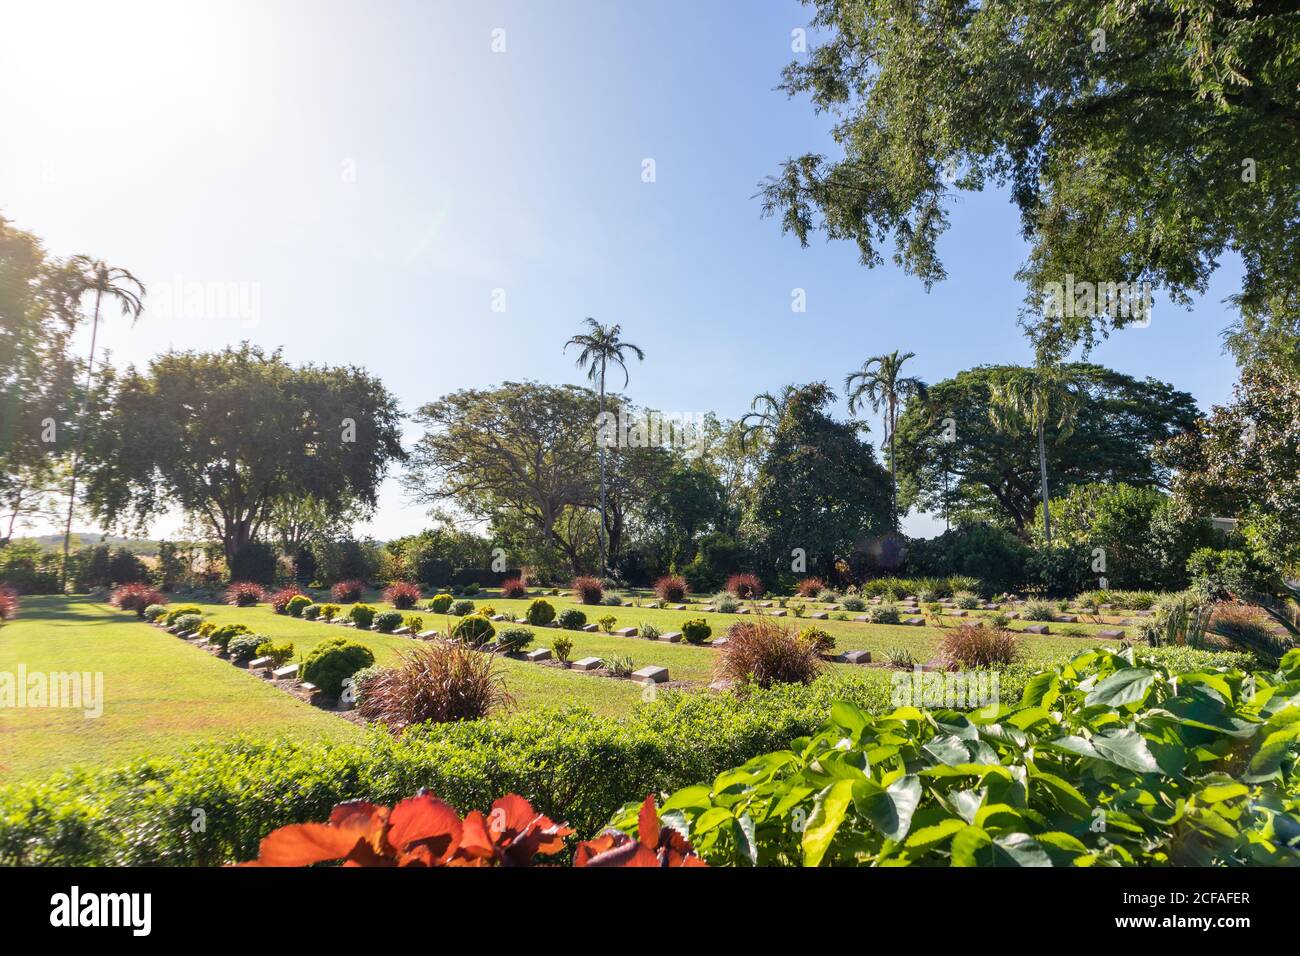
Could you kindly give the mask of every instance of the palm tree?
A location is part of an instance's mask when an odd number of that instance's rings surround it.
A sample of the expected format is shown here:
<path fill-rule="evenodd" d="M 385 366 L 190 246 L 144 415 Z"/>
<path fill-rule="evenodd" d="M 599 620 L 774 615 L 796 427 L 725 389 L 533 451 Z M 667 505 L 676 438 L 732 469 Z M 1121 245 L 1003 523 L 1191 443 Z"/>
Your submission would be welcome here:
<path fill-rule="evenodd" d="M 644 351 L 637 346 L 620 339 L 621 325 L 603 326 L 593 318 L 588 317 L 584 320 L 589 331 L 574 336 L 563 346 L 566 353 L 570 346 L 578 346 L 581 350 L 576 361 L 578 368 L 587 370 L 589 381 L 599 381 L 599 411 L 603 415 L 605 409 L 606 373 L 608 365 L 616 365 L 624 371 L 626 386 L 630 380 L 625 363 L 625 351 L 635 354 L 638 360 L 644 361 Z M 608 572 L 605 537 L 606 529 L 606 471 L 604 442 L 598 442 L 600 469 L 600 529 L 599 540 L 602 575 Z"/>
<path fill-rule="evenodd" d="M 740 439 L 742 448 L 747 450 L 752 441 L 760 434 L 770 435 L 774 433 L 796 388 L 792 385 L 785 385 L 779 397 L 765 391 L 756 396 L 751 402 L 751 411 L 740 419 Z"/>
<path fill-rule="evenodd" d="M 83 427 L 92 380 L 94 358 L 101 307 L 104 298 L 117 299 L 123 316 L 131 315 L 133 325 L 142 311 L 145 287 L 135 276 L 125 269 L 108 266 L 105 262 L 82 255 L 71 257 L 67 266 L 74 294 L 78 300 L 90 291 L 95 294 L 90 351 L 86 375 L 85 392 L 82 397 L 79 418 Z M 84 437 L 84 428 L 79 428 L 73 452 L 69 501 L 63 548 L 64 559 L 61 574 L 61 587 L 66 584 L 66 573 L 70 544 L 70 536 L 76 497 L 79 458 Z"/>
<path fill-rule="evenodd" d="M 873 411 L 878 413 L 884 408 L 884 422 L 889 449 L 891 484 L 891 508 L 894 522 L 897 526 L 897 497 L 895 447 L 895 433 L 900 400 L 916 396 L 924 400 L 928 395 L 928 387 L 920 378 L 901 376 L 902 366 L 916 354 L 911 352 L 901 354 L 896 350 L 890 353 L 869 358 L 858 371 L 846 376 L 845 385 L 850 413 L 854 414 L 863 405 L 869 403 Z"/>
<path fill-rule="evenodd" d="M 1045 429 L 1049 422 L 1054 422 L 1057 444 L 1071 435 L 1081 402 L 1078 379 L 1059 364 L 1042 364 L 1032 368 L 1017 368 L 1005 370 L 994 377 L 990 395 L 989 418 L 997 429 L 1013 435 L 1028 430 L 1036 431 L 1040 472 L 1040 484 L 1046 544 L 1051 545 L 1051 524 L 1045 434 Z"/>

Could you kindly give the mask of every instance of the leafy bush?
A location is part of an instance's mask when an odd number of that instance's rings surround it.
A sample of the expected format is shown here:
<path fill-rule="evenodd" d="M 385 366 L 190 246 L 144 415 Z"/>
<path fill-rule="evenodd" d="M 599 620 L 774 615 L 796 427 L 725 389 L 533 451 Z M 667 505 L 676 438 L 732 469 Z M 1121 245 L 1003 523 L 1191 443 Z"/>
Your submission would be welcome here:
<path fill-rule="evenodd" d="M 818 654 L 827 655 L 833 652 L 836 646 L 836 639 L 823 629 L 815 626 L 811 626 L 799 632 L 799 637 L 804 641 L 812 645 Z"/>
<path fill-rule="evenodd" d="M 340 605 L 333 603 L 325 603 L 320 605 L 320 612 L 319 617 L 324 620 L 329 621 L 338 616 L 342 609 Z"/>
<path fill-rule="evenodd" d="M 424 620 L 422 616 L 418 615 L 407 615 L 404 619 L 404 626 L 408 628 L 411 634 L 418 634 L 424 631 Z"/>
<path fill-rule="evenodd" d="M 851 612 L 860 613 L 864 611 L 867 606 L 865 600 L 861 597 L 857 595 L 846 595 L 841 602 L 844 609 Z"/>
<path fill-rule="evenodd" d="M 192 632 L 198 629 L 203 622 L 201 615 L 195 614 L 187 614 L 179 617 L 175 620 L 174 625 L 178 630 L 178 632 L 183 634 Z"/>
<path fill-rule="evenodd" d="M 316 685 L 327 697 L 338 698 L 343 691 L 343 682 L 357 671 L 374 663 L 373 653 L 365 645 L 341 637 L 327 640 L 318 645 L 307 656 L 301 670 L 302 679 Z"/>
<path fill-rule="evenodd" d="M 617 618 L 612 615 L 607 615 L 600 618 L 598 622 L 598 626 L 602 632 L 608 634 L 612 633 L 614 627 L 617 622 Z"/>
<path fill-rule="evenodd" d="M 453 616 L 463 617 L 474 613 L 474 602 L 470 600 L 462 600 L 455 600 L 448 608 L 448 613 Z"/>
<path fill-rule="evenodd" d="M 880 604 L 870 607 L 866 613 L 870 623 L 879 624 L 899 624 L 901 620 L 901 613 L 897 604 L 887 600 L 883 600 Z"/>
<path fill-rule="evenodd" d="M 415 608 L 421 597 L 421 590 L 418 585 L 401 581 L 392 583 L 384 592 L 383 600 L 398 610 L 409 610 Z"/>
<path fill-rule="evenodd" d="M 318 620 L 321 616 L 324 605 L 312 603 L 301 609 L 301 617 L 306 620 L 313 621 Z"/>
<path fill-rule="evenodd" d="M 284 666 L 293 658 L 295 649 L 291 642 L 287 642 L 278 644 L 268 639 L 264 639 L 257 647 L 255 651 L 257 657 L 268 657 L 272 659 L 272 666 L 276 668 Z"/>
<path fill-rule="evenodd" d="M 394 610 L 388 610 L 377 613 L 374 618 L 374 623 L 375 629 L 382 633 L 390 633 L 402 625 L 403 620 L 403 616 L 400 611 Z"/>
<path fill-rule="evenodd" d="M 585 626 L 587 622 L 586 614 L 582 611 L 576 608 L 567 608 L 560 612 L 557 618 L 557 622 L 561 628 L 569 630 L 579 630 Z"/>
<path fill-rule="evenodd" d="M 1111 591 L 1112 603 L 1121 608 L 1136 610 L 1151 610 L 1159 598 L 1158 592 L 1150 591 L 1138 591 L 1127 590 L 1123 591 Z"/>
<path fill-rule="evenodd" d="M 626 679 L 630 677 L 635 670 L 634 658 L 630 655 L 618 654 L 610 654 L 604 660 L 604 666 L 611 677 Z"/>
<path fill-rule="evenodd" d="M 495 634 L 495 629 L 491 621 L 477 614 L 471 614 L 461 618 L 452 631 L 452 636 L 470 646 L 476 648 L 481 646 L 491 640 Z"/>
<path fill-rule="evenodd" d="M 728 594 L 723 594 L 713 603 L 719 613 L 734 614 L 739 610 L 740 604 L 735 598 Z"/>
<path fill-rule="evenodd" d="M 163 622 L 169 626 L 175 624 L 180 617 L 188 615 L 201 615 L 203 612 L 203 608 L 195 604 L 183 604 L 170 607 L 167 612 L 162 618 Z"/>
<path fill-rule="evenodd" d="M 554 607 L 549 601 L 538 597 L 529 604 L 525 614 L 526 621 L 532 626 L 547 626 L 557 617 Z"/>
<path fill-rule="evenodd" d="M 823 603 L 837 603 L 839 598 L 838 593 L 831 589 L 824 589 L 817 594 L 817 601 Z"/>
<path fill-rule="evenodd" d="M 244 634 L 232 638 L 225 649 L 234 663 L 246 663 L 258 656 L 258 649 L 269 640 L 265 636 L 252 634 Z"/>
<path fill-rule="evenodd" d="M 683 577 L 676 575 L 667 575 L 658 579 L 655 584 L 655 592 L 662 601 L 675 604 L 684 601 L 688 593 L 689 589 L 687 582 Z"/>
<path fill-rule="evenodd" d="M 392 669 L 379 665 L 372 665 L 358 670 L 349 678 L 344 681 L 343 690 L 340 700 L 346 702 L 350 702 L 357 705 L 359 709 L 374 679 Z"/>
<path fill-rule="evenodd" d="M 993 614 L 988 617 L 987 621 L 990 626 L 999 629 L 1008 629 L 1011 618 L 1005 613 L 998 612 Z"/>
<path fill-rule="evenodd" d="M 454 601 L 453 595 L 445 593 L 440 593 L 431 599 L 427 609 L 436 614 L 447 614 Z"/>
<path fill-rule="evenodd" d="M 552 642 L 552 651 L 556 660 L 566 665 L 569 663 L 573 647 L 573 639 L 565 635 L 558 635 Z"/>
<path fill-rule="evenodd" d="M 1030 582 L 1046 594 L 1061 596 L 1077 594 L 1087 589 L 1089 583 L 1095 582 L 1091 568 L 1093 560 L 1091 550 L 1087 545 L 1065 544 L 1054 544 L 1049 547 L 1044 545 L 1037 548 L 1031 553 L 1026 563 L 1026 573 Z"/>
<path fill-rule="evenodd" d="M 582 576 L 574 579 L 571 585 L 581 603 L 589 605 L 597 605 L 602 602 L 604 587 L 601 579 L 589 576 Z"/>
<path fill-rule="evenodd" d="M 640 637 L 650 640 L 656 640 L 660 637 L 661 632 L 657 625 L 650 622 L 641 622 L 638 626 L 638 633 Z"/>
<path fill-rule="evenodd" d="M 937 657 L 950 671 L 965 668 L 996 668 L 1012 664 L 1019 655 L 1019 640 L 1015 633 L 1007 630 L 964 624 L 947 632 L 940 645 Z"/>
<path fill-rule="evenodd" d="M 134 611 L 138 616 L 143 617 L 145 609 L 152 605 L 167 605 L 167 599 L 162 593 L 150 586 L 138 583 L 128 583 L 115 588 L 110 598 L 110 603 L 121 610 L 128 611 Z M 16 597 L 13 605 L 16 607 Z"/>
<path fill-rule="evenodd" d="M 298 595 L 291 598 L 286 605 L 286 610 L 289 615 L 293 617 L 301 617 L 305 609 L 313 604 L 312 599 L 304 595 Z"/>
<path fill-rule="evenodd" d="M 236 581 L 231 583 L 225 592 L 223 599 L 224 603 L 234 606 L 241 607 L 253 606 L 266 601 L 266 593 L 262 586 L 256 582 L 246 581 Z"/>
<path fill-rule="evenodd" d="M 601 600 L 601 604 L 607 606 L 622 606 L 624 602 L 622 597 L 619 594 L 610 592 L 604 595 Z"/>
<path fill-rule="evenodd" d="M 978 608 L 981 602 L 979 596 L 969 591 L 959 591 L 953 595 L 953 602 L 957 608 L 962 609 L 970 610 Z"/>
<path fill-rule="evenodd" d="M 161 604 L 150 604 L 144 610 L 141 616 L 147 621 L 152 622 L 168 612 L 165 605 Z M 4 598 L 0 598 L 1 603 Z"/>
<path fill-rule="evenodd" d="M 932 599 L 945 597 L 955 590 L 970 590 L 985 593 L 1019 590 L 1025 585 L 1028 577 L 1027 564 L 1031 549 L 1012 532 L 987 522 L 963 522 L 960 526 L 932 539 L 911 539 L 905 564 L 909 573 L 942 579 L 958 575 L 973 583 L 942 584 Z M 919 586 L 898 595 L 915 594 L 919 597 L 923 586 Z"/>
<path fill-rule="evenodd" d="M 289 603 L 293 598 L 304 596 L 299 588 L 293 587 L 288 587 L 276 591 L 269 597 L 268 601 L 272 609 L 275 613 L 282 614 L 288 613 L 288 607 Z"/>
<path fill-rule="evenodd" d="M 372 625 L 377 612 L 375 607 L 366 604 L 356 603 L 348 610 L 348 617 L 354 624 L 357 629 L 369 629 Z"/>
<path fill-rule="evenodd" d="M 901 646 L 891 646 L 885 650 L 884 655 L 885 661 L 890 667 L 898 669 L 911 669 L 915 666 L 916 662 L 912 653 L 909 649 Z"/>
<path fill-rule="evenodd" d="M 1192 588 L 1211 600 L 1218 601 L 1250 597 L 1255 594 L 1272 592 L 1277 584 L 1276 575 L 1257 561 L 1253 556 L 1241 550 L 1201 548 L 1193 552 L 1187 562 Z"/>
<path fill-rule="evenodd" d="M 808 598 L 814 597 L 822 591 L 826 586 L 824 580 L 818 577 L 808 577 L 799 581 L 796 587 L 796 593 L 801 596 Z"/>
<path fill-rule="evenodd" d="M 209 636 L 210 643 L 219 647 L 224 651 L 228 646 L 231 640 L 240 636 L 252 633 L 251 628 L 241 623 L 231 623 L 217 626 Z"/>
<path fill-rule="evenodd" d="M 730 576 L 727 580 L 725 590 L 736 598 L 742 600 L 749 600 L 760 596 L 763 592 L 762 582 L 756 575 L 748 573 L 738 573 Z"/>
<path fill-rule="evenodd" d="M 1057 607 L 1051 602 L 1039 600 L 1025 602 L 1020 611 L 1021 618 L 1028 621 L 1043 622 L 1050 622 L 1054 620 L 1057 613 Z"/>
<path fill-rule="evenodd" d="M 711 626 L 705 618 L 696 618 L 684 622 L 682 626 L 683 637 L 686 642 L 695 645 L 703 644 L 711 635 Z"/>
<path fill-rule="evenodd" d="M 511 627 L 503 629 L 497 636 L 496 641 L 498 649 L 505 653 L 516 653 L 521 652 L 532 642 L 534 635 L 530 629 L 522 627 Z"/>
<path fill-rule="evenodd" d="M 430 721 L 438 723 L 479 719 L 514 702 L 506 690 L 503 676 L 494 658 L 463 646 L 430 641 L 401 654 L 401 663 L 376 675 L 368 682 L 358 708 L 362 717 L 386 724 L 394 732 L 401 733 L 411 726 Z M 461 627 L 475 619 L 471 616 L 461 621 Z"/>
<path fill-rule="evenodd" d="M 503 597 L 511 599 L 519 599 L 525 597 L 527 592 L 526 585 L 521 577 L 514 577 L 506 579 L 502 582 L 501 587 Z"/>
<path fill-rule="evenodd" d="M 727 644 L 723 647 L 717 666 L 717 677 L 741 683 L 751 683 L 765 689 L 777 683 L 809 683 L 821 673 L 822 665 L 818 652 L 814 646 L 802 640 L 787 628 L 770 619 L 738 620 L 729 628 Z"/>
<path fill-rule="evenodd" d="M 254 541 L 245 544 L 236 551 L 228 566 L 232 581 L 247 582 L 269 586 L 275 582 L 278 566 L 278 562 L 275 549 L 266 543 Z"/>
<path fill-rule="evenodd" d="M 1257 609 L 1242 604 L 1221 604 L 1214 608 L 1209 627 L 1211 632 L 1225 638 L 1244 650 L 1254 653 L 1257 658 L 1269 666 L 1275 666 L 1291 644 L 1285 636 L 1278 634 Z"/>
<path fill-rule="evenodd" d="M 1241 672 L 1179 673 L 1129 650 L 1121 654 L 1096 649 L 1031 680 L 1019 705 L 1003 705 L 996 715 L 945 713 L 942 723 L 907 708 L 876 717 L 851 703 L 836 704 L 826 727 L 794 749 L 758 757 L 725 776 L 726 788 L 691 787 L 665 802 L 684 817 L 684 833 L 709 863 L 745 865 L 1163 865 L 1230 865 L 1295 864 L 1297 850 L 1275 835 L 1300 832 L 1291 765 L 1300 753 L 1290 698 L 1251 688 Z M 1253 683 L 1269 691 L 1275 682 L 1300 679 L 1300 651 L 1292 651 L 1276 676 L 1257 674 Z M 985 810 L 966 809 L 973 773 L 988 789 L 975 797 Z M 757 826 L 749 831 L 728 823 L 739 807 Z M 625 831 L 636 811 L 630 804 L 610 821 Z M 1183 808 L 1175 822 L 1160 808 Z"/>
<path fill-rule="evenodd" d="M 472 581 L 465 584 L 461 587 L 460 593 L 467 596 L 473 596 L 478 594 L 480 590 L 480 585 L 477 583 Z"/>
<path fill-rule="evenodd" d="M 363 596 L 366 588 L 365 583 L 359 580 L 352 579 L 339 581 L 331 587 L 331 600 L 341 604 L 359 602 Z"/>

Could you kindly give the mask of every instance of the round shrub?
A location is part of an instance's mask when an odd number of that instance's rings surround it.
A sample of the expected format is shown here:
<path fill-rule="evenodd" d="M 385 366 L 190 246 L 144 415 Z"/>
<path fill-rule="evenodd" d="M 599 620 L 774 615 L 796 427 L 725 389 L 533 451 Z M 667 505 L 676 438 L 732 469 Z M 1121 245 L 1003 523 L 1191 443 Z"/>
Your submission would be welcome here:
<path fill-rule="evenodd" d="M 685 621 L 682 626 L 683 637 L 686 642 L 696 645 L 701 644 L 711 636 L 711 627 L 706 619 L 702 618 Z"/>
<path fill-rule="evenodd" d="M 679 575 L 667 575 L 658 579 L 655 584 L 655 591 L 660 600 L 670 603 L 681 603 L 685 598 L 689 590 L 686 580 Z"/>
<path fill-rule="evenodd" d="M 523 627 L 510 627 L 502 630 L 496 638 L 496 643 L 499 650 L 506 653 L 515 653 L 523 651 L 532 641 L 534 636 L 532 631 Z"/>
<path fill-rule="evenodd" d="M 611 592 L 603 596 L 600 603 L 606 606 L 622 606 L 624 602 L 620 595 Z"/>
<path fill-rule="evenodd" d="M 452 595 L 445 593 L 440 593 L 431 599 L 428 605 L 428 610 L 437 614 L 446 614 L 453 603 L 454 599 Z"/>
<path fill-rule="evenodd" d="M 158 590 L 147 585 L 136 583 L 120 585 L 113 591 L 110 601 L 113 605 L 124 611 L 134 611 L 138 616 L 143 617 L 145 609 L 152 605 L 165 605 L 168 601 Z M 16 609 L 16 597 L 14 603 Z"/>
<path fill-rule="evenodd" d="M 538 598 L 529 603 L 525 616 L 528 623 L 534 626 L 547 626 L 555 619 L 556 615 L 554 607 L 546 599 Z"/>
<path fill-rule="evenodd" d="M 960 609 L 972 610 L 978 607 L 980 603 L 979 596 L 969 591 L 959 591 L 953 595 L 953 603 Z"/>
<path fill-rule="evenodd" d="M 376 610 L 373 606 L 365 604 L 357 603 L 350 608 L 348 614 L 349 619 L 353 621 L 357 629 L 369 629 L 372 625 L 376 614 Z"/>
<path fill-rule="evenodd" d="M 480 585 L 476 582 L 470 582 L 461 587 L 461 593 L 466 596 L 473 596 L 478 594 L 480 590 Z"/>
<path fill-rule="evenodd" d="M 463 617 L 474 613 L 474 601 L 463 599 L 454 601 L 449 607 L 448 612 L 451 616 Z"/>
<path fill-rule="evenodd" d="M 308 654 L 301 671 L 303 679 L 315 685 L 330 698 L 338 698 L 342 692 L 344 681 L 361 669 L 374 663 L 373 653 L 362 644 L 343 638 L 335 638 L 323 642 Z"/>
<path fill-rule="evenodd" d="M 320 605 L 319 617 L 327 621 L 333 620 L 342 610 L 340 605 L 332 603 L 325 603 Z"/>
<path fill-rule="evenodd" d="M 175 624 L 178 618 L 187 615 L 200 615 L 204 612 L 200 606 L 193 604 L 184 604 L 169 608 L 167 614 L 161 618 L 168 626 Z"/>
<path fill-rule="evenodd" d="M 866 602 L 861 596 L 855 595 L 846 595 L 841 602 L 844 609 L 851 612 L 860 613 L 866 609 Z"/>
<path fill-rule="evenodd" d="M 505 598 L 514 599 L 523 598 L 526 594 L 526 587 L 522 577 L 513 577 L 502 582 L 501 587 L 502 593 Z"/>
<path fill-rule="evenodd" d="M 1056 605 L 1049 601 L 1035 600 L 1026 602 L 1021 609 L 1021 618 L 1028 621 L 1045 622 L 1054 621 L 1057 611 Z"/>
<path fill-rule="evenodd" d="M 801 639 L 813 646 L 819 654 L 830 654 L 836 646 L 835 638 L 823 629 L 815 626 L 811 626 L 800 633 Z"/>
<path fill-rule="evenodd" d="M 587 617 L 584 612 L 576 608 L 567 608 L 560 612 L 556 620 L 561 628 L 571 630 L 579 630 L 587 624 Z"/>
<path fill-rule="evenodd" d="M 262 586 L 256 582 L 246 581 L 235 581 L 230 584 L 226 591 L 223 599 L 225 603 L 239 607 L 253 606 L 266 600 L 266 593 Z"/>
<path fill-rule="evenodd" d="M 282 614 L 288 613 L 288 607 L 289 603 L 293 598 L 303 596 L 301 591 L 295 587 L 290 587 L 278 590 L 269 597 L 268 601 L 272 609 L 275 613 Z"/>
<path fill-rule="evenodd" d="M 724 594 L 714 601 L 717 611 L 721 613 L 732 614 L 736 613 L 740 607 L 739 603 L 734 597 L 729 594 Z"/>
<path fill-rule="evenodd" d="M 588 605 L 597 605 L 602 602 L 604 587 L 602 579 L 590 576 L 580 576 L 573 580 L 571 586 L 581 603 Z"/>
<path fill-rule="evenodd" d="M 403 621 L 403 616 L 400 611 L 394 610 L 389 610 L 378 613 L 374 618 L 374 623 L 375 629 L 382 633 L 389 633 L 401 626 Z"/>
<path fill-rule="evenodd" d="M 302 608 L 301 617 L 306 620 L 313 621 L 317 620 L 321 615 L 323 606 L 316 603 L 312 603 Z"/>
<path fill-rule="evenodd" d="M 313 605 L 312 599 L 304 595 L 297 595 L 290 599 L 286 606 L 286 610 L 289 615 L 293 617 L 301 617 L 306 608 Z"/>
<path fill-rule="evenodd" d="M 334 602 L 343 603 L 354 603 L 360 601 L 365 591 L 365 584 L 358 580 L 343 580 L 333 585 L 331 589 L 331 598 Z"/>
<path fill-rule="evenodd" d="M 422 616 L 418 615 L 407 615 L 404 620 L 404 624 L 412 634 L 418 634 L 424 631 L 424 620 Z"/>
<path fill-rule="evenodd" d="M 162 604 L 151 604 L 145 608 L 142 617 L 146 620 L 152 622 L 167 612 L 166 606 Z M 0 614 L 2 614 L 3 610 L 0 610 Z"/>
<path fill-rule="evenodd" d="M 263 639 L 262 643 L 256 648 L 256 657 L 270 657 L 272 661 L 272 667 L 279 668 L 288 663 L 294 657 L 294 645 L 290 642 L 277 644 L 268 639 Z"/>
<path fill-rule="evenodd" d="M 478 647 L 492 639 L 495 634 L 495 629 L 492 623 L 486 618 L 476 614 L 470 614 L 460 620 L 452 632 L 452 636 L 470 646 Z"/>
<path fill-rule="evenodd" d="M 241 623 L 233 623 L 218 626 L 211 634 L 209 638 L 210 642 L 224 650 L 228 647 L 230 641 L 239 636 L 252 633 L 251 628 Z"/>
<path fill-rule="evenodd" d="M 383 597 L 384 601 L 390 604 L 397 610 L 409 610 L 415 608 L 421 597 L 421 591 L 420 586 L 406 582 L 393 582 L 385 591 Z"/>
<path fill-rule="evenodd" d="M 900 624 L 901 616 L 898 606 L 891 601 L 884 601 L 866 611 L 869 623 L 880 624 Z"/>
<path fill-rule="evenodd" d="M 1013 631 L 964 624 L 946 634 L 938 650 L 938 658 L 950 671 L 962 668 L 987 668 L 1007 666 L 1015 662 L 1019 655 L 1019 640 Z"/>
<path fill-rule="evenodd" d="M 175 620 L 174 625 L 177 629 L 178 633 L 185 634 L 197 630 L 203 622 L 202 616 L 196 614 L 187 614 L 181 616 Z"/>
<path fill-rule="evenodd" d="M 755 575 L 748 573 L 738 573 L 730 576 L 727 580 L 725 590 L 738 599 L 747 600 L 755 598 L 761 595 L 763 590 L 761 580 Z"/>
<path fill-rule="evenodd" d="M 226 650 L 232 661 L 236 663 L 246 663 L 254 659 L 258 653 L 258 648 L 267 642 L 267 638 L 261 635 L 249 634 L 243 634 L 232 639 L 228 644 Z"/>
<path fill-rule="evenodd" d="M 801 596 L 807 598 L 813 598 L 825 588 L 825 583 L 823 579 L 816 577 L 807 577 L 798 582 L 796 589 L 796 593 Z"/>

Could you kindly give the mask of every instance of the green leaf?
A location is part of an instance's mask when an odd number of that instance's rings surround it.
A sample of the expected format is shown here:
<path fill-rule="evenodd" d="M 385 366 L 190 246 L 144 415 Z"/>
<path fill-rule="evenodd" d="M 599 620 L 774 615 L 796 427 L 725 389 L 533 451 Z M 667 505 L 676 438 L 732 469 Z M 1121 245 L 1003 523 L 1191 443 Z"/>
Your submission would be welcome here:
<path fill-rule="evenodd" d="M 813 813 L 807 824 L 802 840 L 802 847 L 804 855 L 804 865 L 814 867 L 820 865 L 852 802 L 852 793 L 855 782 L 847 779 L 840 779 L 824 789 L 817 796 Z"/>
<path fill-rule="evenodd" d="M 1138 773 L 1155 773 L 1160 769 L 1144 738 L 1135 731 L 1125 729 L 1106 733 L 1095 736 L 1092 742 L 1098 756 L 1112 763 Z"/>
<path fill-rule="evenodd" d="M 1022 705 L 1027 708 L 1039 708 L 1050 709 L 1059 697 L 1060 678 L 1054 671 L 1043 671 L 1030 678 L 1025 687 L 1022 697 Z M 1018 723 L 1017 726 L 1026 726 Z"/>
<path fill-rule="evenodd" d="M 898 779 L 887 788 L 882 789 L 870 781 L 860 781 L 854 788 L 853 797 L 855 808 L 869 820 L 887 839 L 901 841 L 907 836 L 913 816 L 921 800 L 922 789 L 919 777 L 915 775 L 906 775 Z"/>
<path fill-rule="evenodd" d="M 1155 671 L 1144 668 L 1129 667 L 1118 671 L 1099 683 L 1084 699 L 1085 706 L 1103 705 L 1116 708 L 1143 701 L 1146 697 L 1156 677 Z"/>

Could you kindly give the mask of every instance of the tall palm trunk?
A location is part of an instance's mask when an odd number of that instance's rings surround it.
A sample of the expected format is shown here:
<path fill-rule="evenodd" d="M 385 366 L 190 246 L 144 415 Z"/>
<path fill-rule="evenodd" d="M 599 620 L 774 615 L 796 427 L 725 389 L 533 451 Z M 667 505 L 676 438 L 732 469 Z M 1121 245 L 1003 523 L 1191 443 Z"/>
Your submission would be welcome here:
<path fill-rule="evenodd" d="M 1049 494 L 1045 447 L 1044 426 L 1040 421 L 1038 428 L 1038 448 L 1040 468 L 1041 493 L 1044 517 L 1045 538 L 1047 545 L 1051 545 L 1051 519 L 1049 505 Z"/>
<path fill-rule="evenodd" d="M 893 530 L 897 530 L 898 524 L 897 501 L 895 444 L 896 410 L 895 401 L 892 394 L 889 401 L 889 437 L 890 459 L 891 489 L 891 515 Z"/>
<path fill-rule="evenodd" d="M 82 398 L 79 416 L 79 427 L 73 451 L 68 511 L 63 546 L 63 560 L 60 572 L 60 591 L 66 591 L 67 568 L 70 548 L 70 536 L 75 506 L 79 459 L 82 444 L 87 402 L 91 385 L 99 316 L 102 297 L 102 289 L 97 289 L 92 327 L 92 337 L 86 378 L 85 391 Z"/>
<path fill-rule="evenodd" d="M 606 466 L 604 442 L 600 442 L 599 452 L 600 484 L 600 515 L 599 540 L 601 571 L 602 577 L 606 576 L 608 571 L 605 539 L 606 529 Z M 605 384 L 606 362 L 602 358 L 601 367 L 599 409 L 603 419 L 603 413 L 605 409 Z"/>

